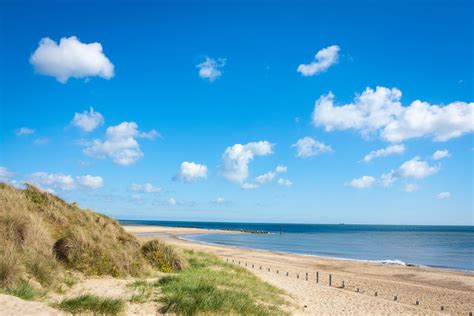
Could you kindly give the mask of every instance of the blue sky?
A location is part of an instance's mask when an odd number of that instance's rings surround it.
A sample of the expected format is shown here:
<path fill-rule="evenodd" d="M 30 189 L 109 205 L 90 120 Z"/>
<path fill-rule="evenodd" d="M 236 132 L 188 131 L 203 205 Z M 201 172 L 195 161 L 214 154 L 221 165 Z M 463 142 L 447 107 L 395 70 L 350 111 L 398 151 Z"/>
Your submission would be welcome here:
<path fill-rule="evenodd" d="M 117 1 L 112 2 L 44 1 L 40 3 L 9 1 L 1 3 L 0 96 L 0 179 L 17 185 L 28 180 L 69 200 L 121 219 L 149 219 L 324 223 L 435 224 L 473 225 L 473 37 L 471 1 L 324 1 L 320 2 L 298 1 L 194 1 Z"/>

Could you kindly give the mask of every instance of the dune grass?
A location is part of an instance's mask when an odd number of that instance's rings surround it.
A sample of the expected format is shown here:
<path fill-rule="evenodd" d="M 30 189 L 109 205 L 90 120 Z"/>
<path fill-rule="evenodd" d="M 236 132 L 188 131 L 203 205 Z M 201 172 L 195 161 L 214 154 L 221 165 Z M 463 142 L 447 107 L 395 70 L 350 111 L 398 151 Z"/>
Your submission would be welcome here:
<path fill-rule="evenodd" d="M 22 280 L 31 279 L 37 282 L 45 289 L 52 289 L 67 281 L 67 271 L 78 271 L 87 275 L 136 276 L 149 275 L 152 271 L 150 260 L 145 259 L 140 242 L 133 236 L 129 234 L 113 219 L 89 210 L 80 209 L 74 202 L 70 204 L 52 194 L 40 190 L 28 184 L 25 189 L 19 189 L 0 182 L 0 252 L 0 289 L 6 290 L 16 288 Z"/>
<path fill-rule="evenodd" d="M 74 314 L 91 312 L 95 315 L 116 315 L 122 312 L 124 309 L 125 304 L 123 300 L 119 299 L 106 298 L 100 297 L 93 295 L 84 295 L 73 298 L 62 300 L 58 305 L 58 308 L 70 313 Z"/>
<path fill-rule="evenodd" d="M 151 240 L 142 245 L 142 252 L 144 256 L 149 262 L 152 266 L 160 271 L 169 273 L 170 272 L 178 272 L 183 270 L 187 265 L 186 260 L 181 252 L 172 246 L 165 243 L 159 240 Z"/>
<path fill-rule="evenodd" d="M 187 250 L 186 254 L 190 266 L 181 273 L 164 277 L 158 281 L 163 293 L 159 300 L 166 304 L 164 312 L 186 315 L 210 314 L 277 315 L 286 314 L 280 307 L 289 304 L 285 299 L 282 291 L 260 280 L 254 275 L 241 267 L 225 263 L 216 256 Z"/>
<path fill-rule="evenodd" d="M 45 294 L 44 293 L 32 287 L 30 283 L 26 281 L 22 280 L 16 284 L 16 286 L 10 288 L 5 291 L 6 294 L 13 295 L 25 300 L 33 300 L 37 298 L 41 297 Z"/>

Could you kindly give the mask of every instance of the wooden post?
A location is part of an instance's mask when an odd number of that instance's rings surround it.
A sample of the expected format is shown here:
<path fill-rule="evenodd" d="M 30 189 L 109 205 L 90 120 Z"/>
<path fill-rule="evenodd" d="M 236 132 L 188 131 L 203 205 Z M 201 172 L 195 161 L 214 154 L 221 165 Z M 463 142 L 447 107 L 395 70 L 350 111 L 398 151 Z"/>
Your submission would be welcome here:
<path fill-rule="evenodd" d="M 319 283 L 319 272 L 316 272 L 316 283 Z"/>
<path fill-rule="evenodd" d="M 254 268 L 254 264 L 252 264 L 252 268 Z"/>
<path fill-rule="evenodd" d="M 441 306 L 440 309 L 442 311 L 444 311 L 444 306 Z"/>
<path fill-rule="evenodd" d="M 277 268 L 276 273 L 279 274 L 279 270 Z"/>
<path fill-rule="evenodd" d="M 228 260 L 230 259 L 226 258 L 226 262 L 230 261 Z"/>
<path fill-rule="evenodd" d="M 239 266 L 241 263 L 240 259 L 238 262 Z"/>
<path fill-rule="evenodd" d="M 329 286 L 332 286 L 332 276 L 333 275 L 329 274 Z"/>
<path fill-rule="evenodd" d="M 394 301 L 397 301 L 398 297 L 395 295 L 394 297 Z"/>
<path fill-rule="evenodd" d="M 419 301 L 417 300 L 416 299 L 415 305 L 419 305 Z"/>
<path fill-rule="evenodd" d="M 341 288 L 345 288 L 345 284 L 344 281 L 342 281 Z"/>
<path fill-rule="evenodd" d="M 289 272 L 286 272 L 286 276 L 288 277 L 289 276 Z"/>
<path fill-rule="evenodd" d="M 297 274 L 297 279 L 299 279 L 299 274 Z"/>
<path fill-rule="evenodd" d="M 270 272 L 270 268 L 268 268 L 268 272 Z"/>
<path fill-rule="evenodd" d="M 262 270 L 262 266 L 260 266 L 260 270 Z"/>
<path fill-rule="evenodd" d="M 378 295 L 377 291 L 376 293 L 375 291 L 374 296 L 377 297 Z"/>
<path fill-rule="evenodd" d="M 356 292 L 359 293 L 360 291 L 359 287 L 358 289 L 357 287 Z"/>
<path fill-rule="evenodd" d="M 232 259 L 232 263 L 234 263 L 234 259 Z"/>
<path fill-rule="evenodd" d="M 306 281 L 308 281 L 308 274 L 307 271 L 305 277 Z"/>

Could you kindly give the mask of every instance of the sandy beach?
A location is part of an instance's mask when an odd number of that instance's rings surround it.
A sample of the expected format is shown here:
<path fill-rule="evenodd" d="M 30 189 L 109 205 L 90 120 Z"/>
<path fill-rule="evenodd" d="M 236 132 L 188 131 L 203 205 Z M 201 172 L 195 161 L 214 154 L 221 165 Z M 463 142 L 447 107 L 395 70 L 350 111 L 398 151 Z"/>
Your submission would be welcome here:
<path fill-rule="evenodd" d="M 286 291 L 294 300 L 295 306 L 293 314 L 357 314 L 361 315 L 400 314 L 422 315 L 443 314 L 469 315 L 474 309 L 474 273 L 449 270 L 381 264 L 367 262 L 298 255 L 204 244 L 183 240 L 179 235 L 215 233 L 233 233 L 228 231 L 188 228 L 149 226 L 123 226 L 127 231 L 141 238 L 159 238 L 182 248 L 192 249 L 216 254 L 225 260 L 248 269 L 267 282 Z M 331 275 L 331 286 L 329 286 L 329 275 Z"/>

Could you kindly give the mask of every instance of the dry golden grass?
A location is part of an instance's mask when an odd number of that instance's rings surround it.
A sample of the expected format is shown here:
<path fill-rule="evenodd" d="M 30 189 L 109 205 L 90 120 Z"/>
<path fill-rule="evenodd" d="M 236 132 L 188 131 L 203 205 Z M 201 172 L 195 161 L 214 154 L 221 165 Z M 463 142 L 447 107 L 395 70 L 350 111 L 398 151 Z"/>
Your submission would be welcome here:
<path fill-rule="evenodd" d="M 50 287 L 63 281 L 63 273 L 65 269 L 77 270 L 89 275 L 103 275 L 122 276 L 129 275 L 138 276 L 148 274 L 151 270 L 150 263 L 143 257 L 140 243 L 136 238 L 125 232 L 121 226 L 114 220 L 108 217 L 91 211 L 78 208 L 76 204 L 69 204 L 54 195 L 42 191 L 30 185 L 23 190 L 15 188 L 4 183 L 0 183 L 0 250 L 0 287 L 11 288 L 23 280 L 33 280 L 46 287 Z"/>

